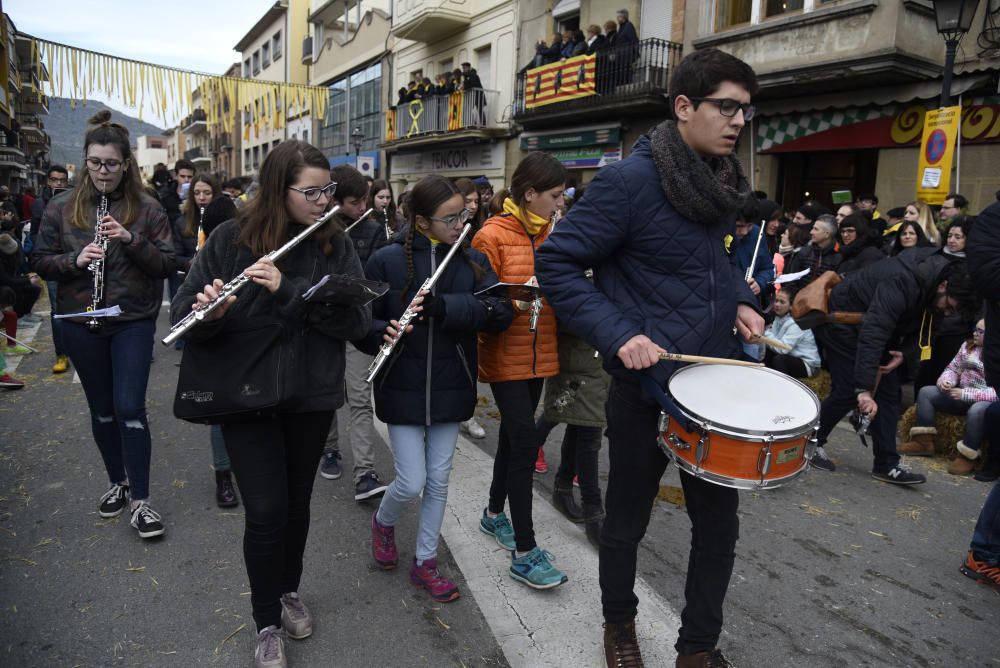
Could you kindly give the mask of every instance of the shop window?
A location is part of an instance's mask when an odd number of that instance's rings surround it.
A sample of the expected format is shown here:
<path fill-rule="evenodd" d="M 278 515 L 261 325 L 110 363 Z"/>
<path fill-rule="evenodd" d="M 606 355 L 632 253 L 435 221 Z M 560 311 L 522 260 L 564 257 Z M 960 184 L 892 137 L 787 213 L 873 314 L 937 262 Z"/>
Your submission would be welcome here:
<path fill-rule="evenodd" d="M 753 0 L 717 0 L 716 17 L 716 30 L 721 30 L 738 25 L 749 23 L 751 19 Z"/>
<path fill-rule="evenodd" d="M 766 0 L 765 5 L 765 16 L 770 17 L 792 12 L 803 10 L 804 0 Z"/>

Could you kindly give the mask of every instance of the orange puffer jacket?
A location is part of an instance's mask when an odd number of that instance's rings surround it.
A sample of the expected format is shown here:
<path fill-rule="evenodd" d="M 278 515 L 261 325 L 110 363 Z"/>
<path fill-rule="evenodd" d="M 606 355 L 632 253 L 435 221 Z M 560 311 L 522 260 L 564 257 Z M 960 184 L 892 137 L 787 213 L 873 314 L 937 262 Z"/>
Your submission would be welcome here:
<path fill-rule="evenodd" d="M 514 308 L 514 320 L 507 330 L 497 333 L 480 332 L 478 338 L 478 357 L 479 379 L 484 382 L 497 382 L 541 378 L 556 375 L 559 371 L 555 313 L 544 298 L 535 333 L 529 331 L 530 311 Z M 504 214 L 487 219 L 472 241 L 472 246 L 486 255 L 501 282 L 522 284 L 534 276 L 534 251 L 545 241 L 551 228 L 547 227 L 532 240 L 515 216 Z"/>

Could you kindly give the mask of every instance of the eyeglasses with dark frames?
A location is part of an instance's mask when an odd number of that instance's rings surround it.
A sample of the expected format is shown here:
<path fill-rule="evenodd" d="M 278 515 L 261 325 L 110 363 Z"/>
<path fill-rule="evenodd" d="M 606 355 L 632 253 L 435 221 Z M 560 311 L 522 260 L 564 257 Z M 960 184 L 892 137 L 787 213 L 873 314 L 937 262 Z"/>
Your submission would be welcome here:
<path fill-rule="evenodd" d="M 735 117 L 738 111 L 742 111 L 744 120 L 749 122 L 755 116 L 756 108 L 753 104 L 748 103 L 744 104 L 735 99 L 727 98 L 695 97 L 688 97 L 693 102 L 709 102 L 717 106 L 722 115 L 728 117 Z"/>
<path fill-rule="evenodd" d="M 337 183 L 331 181 L 328 185 L 321 188 L 309 188 L 303 189 L 293 186 L 288 186 L 288 188 L 297 192 L 302 193 L 306 200 L 310 202 L 318 201 L 322 195 L 326 195 L 328 199 L 332 198 L 337 188 Z"/>
<path fill-rule="evenodd" d="M 124 161 L 115 159 L 101 160 L 95 157 L 88 157 L 85 162 L 89 171 L 98 172 L 103 168 L 109 173 L 117 173 L 124 163 Z"/>

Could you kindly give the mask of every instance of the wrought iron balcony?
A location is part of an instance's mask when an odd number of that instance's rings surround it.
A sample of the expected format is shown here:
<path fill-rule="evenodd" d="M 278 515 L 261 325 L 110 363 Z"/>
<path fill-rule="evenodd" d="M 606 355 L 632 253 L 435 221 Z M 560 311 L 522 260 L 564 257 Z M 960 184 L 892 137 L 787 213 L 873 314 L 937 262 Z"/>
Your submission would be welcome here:
<path fill-rule="evenodd" d="M 504 127 L 494 120 L 502 112 L 498 107 L 499 91 L 480 89 L 473 89 L 449 95 L 428 95 L 420 99 L 398 105 L 387 111 L 386 144 L 422 136 L 469 130 L 500 129 Z"/>

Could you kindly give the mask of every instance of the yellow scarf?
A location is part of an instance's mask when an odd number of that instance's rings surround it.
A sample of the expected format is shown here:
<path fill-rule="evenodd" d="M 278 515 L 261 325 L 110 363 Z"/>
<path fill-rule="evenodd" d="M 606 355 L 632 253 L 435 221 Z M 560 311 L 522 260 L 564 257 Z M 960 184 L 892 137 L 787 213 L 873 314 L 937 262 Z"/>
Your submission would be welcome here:
<path fill-rule="evenodd" d="M 511 214 L 524 224 L 529 235 L 533 236 L 539 234 L 550 221 L 530 211 L 526 208 L 520 207 L 509 197 L 504 200 L 503 207 L 504 213 Z"/>
<path fill-rule="evenodd" d="M 427 238 L 431 243 L 433 249 L 438 243 L 442 242 L 432 234 L 429 229 L 425 230 L 418 226 L 416 227 L 417 231 Z"/>

